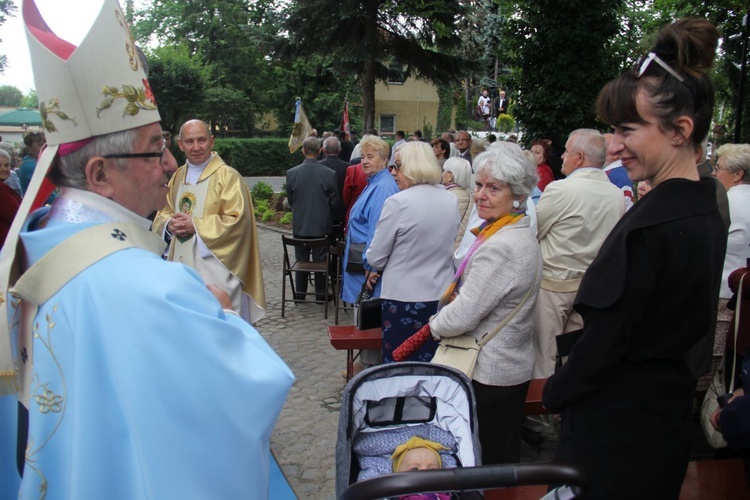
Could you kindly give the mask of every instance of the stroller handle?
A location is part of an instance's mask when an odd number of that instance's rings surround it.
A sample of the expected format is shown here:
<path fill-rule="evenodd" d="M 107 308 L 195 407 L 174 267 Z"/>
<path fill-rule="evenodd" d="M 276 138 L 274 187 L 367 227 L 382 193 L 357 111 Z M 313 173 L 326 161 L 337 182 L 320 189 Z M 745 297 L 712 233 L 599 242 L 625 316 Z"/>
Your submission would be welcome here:
<path fill-rule="evenodd" d="M 340 500 L 369 500 L 401 495 L 431 492 L 466 491 L 541 484 L 561 484 L 585 487 L 587 483 L 586 475 L 580 466 L 560 463 L 490 465 L 486 466 L 406 472 L 372 478 L 351 485 L 341 495 Z"/>

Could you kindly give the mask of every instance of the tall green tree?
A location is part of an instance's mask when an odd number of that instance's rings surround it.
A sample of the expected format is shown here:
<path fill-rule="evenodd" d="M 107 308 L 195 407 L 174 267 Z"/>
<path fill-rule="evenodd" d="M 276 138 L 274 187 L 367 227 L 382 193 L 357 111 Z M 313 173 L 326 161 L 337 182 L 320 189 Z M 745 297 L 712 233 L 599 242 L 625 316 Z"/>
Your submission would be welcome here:
<path fill-rule="evenodd" d="M 262 0 L 251 3 L 244 0 L 156 0 L 143 11 L 136 13 L 135 34 L 141 43 L 154 38 L 163 45 L 183 45 L 191 56 L 197 56 L 210 71 L 207 88 L 217 89 L 212 96 L 212 103 L 225 102 L 228 95 L 239 96 L 238 91 L 245 97 L 231 109 L 217 110 L 211 107 L 209 119 L 221 117 L 233 120 L 247 132 L 253 130 L 256 115 L 265 111 L 268 103 L 268 91 L 273 83 L 268 78 L 271 68 L 255 37 L 258 27 L 266 22 L 264 9 L 274 7 L 270 1 Z M 227 123 L 213 124 L 222 127 Z"/>
<path fill-rule="evenodd" d="M 370 129 L 374 124 L 375 82 L 387 81 L 390 62 L 406 66 L 406 77 L 411 75 L 438 83 L 451 81 L 460 77 L 466 68 L 474 63 L 461 58 L 457 50 L 461 43 L 456 28 L 458 20 L 466 13 L 462 3 L 455 0 L 435 0 L 428 2 L 421 0 L 297 0 L 291 3 L 285 28 L 288 38 L 284 47 L 284 53 L 333 55 L 336 71 L 357 75 L 362 87 L 363 126 Z"/>
<path fill-rule="evenodd" d="M 2 85 L 0 88 L 0 106 L 15 107 L 20 107 L 22 103 L 23 98 L 23 94 L 20 89 L 14 86 L 8 85 Z"/>
<path fill-rule="evenodd" d="M 30 89 L 28 93 L 23 97 L 22 101 L 21 106 L 27 108 L 38 108 L 39 106 L 37 93 L 35 89 Z"/>
<path fill-rule="evenodd" d="M 190 118 L 199 116 L 204 109 L 204 92 L 207 86 L 207 76 L 211 70 L 203 65 L 198 56 L 191 56 L 186 46 L 173 45 L 157 48 L 148 55 L 149 65 L 149 82 L 157 102 L 162 120 L 163 129 L 176 132 L 183 122 Z"/>
<path fill-rule="evenodd" d="M 740 99 L 739 92 L 742 49 L 742 19 L 745 14 L 750 15 L 750 4 L 745 0 L 654 0 L 652 29 L 655 29 L 677 18 L 685 16 L 697 16 L 704 17 L 715 24 L 722 36 L 721 48 L 714 66 L 714 80 L 717 90 L 717 108 L 715 114 L 715 121 L 726 125 L 730 133 L 723 142 L 733 142 L 738 107 L 742 106 L 742 116 L 741 133 L 738 142 L 750 143 L 750 65 L 746 66 L 744 98 Z"/>
<path fill-rule="evenodd" d="M 517 3 L 517 15 L 508 20 L 506 34 L 511 43 L 514 62 L 519 69 L 518 92 L 514 114 L 524 127 L 526 141 L 539 137 L 551 138 L 559 152 L 568 134 L 576 128 L 597 126 L 594 105 L 599 91 L 605 83 L 615 75 L 617 67 L 611 41 L 618 31 L 619 25 L 617 16 L 621 0 L 596 0 L 564 2 L 553 0 L 528 0 Z"/>

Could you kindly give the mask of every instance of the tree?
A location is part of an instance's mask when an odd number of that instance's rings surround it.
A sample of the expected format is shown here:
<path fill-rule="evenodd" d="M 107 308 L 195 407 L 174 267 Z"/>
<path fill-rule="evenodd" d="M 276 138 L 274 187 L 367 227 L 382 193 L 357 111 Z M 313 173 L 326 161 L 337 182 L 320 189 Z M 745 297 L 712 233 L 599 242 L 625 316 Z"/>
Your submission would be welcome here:
<path fill-rule="evenodd" d="M 456 28 L 457 20 L 466 12 L 463 4 L 454 0 L 402 0 L 397 2 L 382 0 L 296 0 L 290 7 L 285 27 L 288 37 L 283 48 L 283 53 L 314 54 L 333 56 L 336 71 L 357 75 L 362 85 L 363 125 L 366 130 L 374 125 L 374 98 L 376 81 L 387 81 L 390 62 L 405 66 L 405 78 L 411 75 L 438 83 L 456 80 L 473 62 L 459 57 L 457 49 L 461 44 Z"/>
<path fill-rule="evenodd" d="M 551 138 L 558 148 L 570 132 L 580 127 L 597 127 L 594 105 L 599 91 L 606 82 L 617 73 L 611 42 L 619 27 L 617 15 L 621 0 L 599 0 L 564 2 L 553 0 L 527 0 L 516 4 L 517 15 L 507 21 L 505 34 L 511 46 L 510 53 L 519 69 L 518 82 L 519 91 L 513 113 L 524 127 L 526 141 L 540 137 Z M 561 22 L 561 20 L 575 20 L 575 22 Z"/>
<path fill-rule="evenodd" d="M 20 107 L 23 99 L 23 93 L 17 87 L 8 85 L 0 86 L 0 106 L 15 107 Z"/>
<path fill-rule="evenodd" d="M 196 0 L 188 2 L 177 0 L 157 0 L 145 10 L 137 13 L 134 33 L 142 44 L 153 37 L 165 45 L 183 45 L 191 56 L 197 56 L 210 71 L 207 84 L 211 89 L 218 89 L 211 98 L 213 103 L 225 102 L 223 98 L 231 94 L 237 96 L 240 91 L 244 96 L 241 103 L 237 103 L 230 113 L 211 113 L 212 116 L 233 116 L 236 121 L 232 126 L 241 126 L 246 132 L 253 129 L 256 115 L 266 111 L 268 103 L 268 92 L 273 84 L 269 78 L 270 66 L 254 37 L 257 26 L 266 26 L 266 8 L 272 8 L 271 0 L 262 0 L 250 3 L 245 0 Z"/>
<path fill-rule="evenodd" d="M 16 6 L 14 5 L 12 0 L 0 0 L 0 26 L 5 23 L 8 17 L 12 16 L 16 9 Z M 0 74 L 4 73 L 5 68 L 7 65 L 7 58 L 4 54 L 0 56 Z"/>
<path fill-rule="evenodd" d="M 24 96 L 22 101 L 21 106 L 25 108 L 38 108 L 39 106 L 37 93 L 35 89 L 30 89 L 28 93 Z"/>
<path fill-rule="evenodd" d="M 149 56 L 149 82 L 157 102 L 162 120 L 162 125 L 165 130 L 176 131 L 179 126 L 189 118 L 197 116 L 199 112 L 203 110 L 204 91 L 209 70 L 203 65 L 198 57 L 191 57 L 186 47 L 177 45 L 157 48 Z"/>

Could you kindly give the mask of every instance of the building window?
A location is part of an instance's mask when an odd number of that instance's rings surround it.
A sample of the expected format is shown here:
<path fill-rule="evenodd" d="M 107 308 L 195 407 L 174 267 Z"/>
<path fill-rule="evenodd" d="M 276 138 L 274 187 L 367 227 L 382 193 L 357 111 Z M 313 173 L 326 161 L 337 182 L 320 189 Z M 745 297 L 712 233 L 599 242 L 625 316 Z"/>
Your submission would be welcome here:
<path fill-rule="evenodd" d="M 400 64 L 392 63 L 388 67 L 388 79 L 387 83 L 390 85 L 403 85 L 405 80 L 404 75 L 404 66 Z"/>
<path fill-rule="evenodd" d="M 395 134 L 395 115 L 380 115 L 380 119 L 379 128 L 380 134 L 386 135 L 390 135 Z"/>

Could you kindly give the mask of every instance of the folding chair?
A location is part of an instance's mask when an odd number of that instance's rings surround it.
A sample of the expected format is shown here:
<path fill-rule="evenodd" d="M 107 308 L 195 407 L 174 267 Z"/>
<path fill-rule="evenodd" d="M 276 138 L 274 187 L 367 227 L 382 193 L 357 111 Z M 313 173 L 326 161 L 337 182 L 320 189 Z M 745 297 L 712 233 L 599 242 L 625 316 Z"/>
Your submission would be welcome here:
<path fill-rule="evenodd" d="M 326 237 L 313 239 L 295 238 L 282 235 L 282 240 L 284 252 L 283 263 L 282 290 L 282 300 L 281 317 L 285 316 L 285 302 L 301 302 L 296 297 L 302 294 L 305 302 L 313 302 L 307 299 L 308 295 L 316 295 L 314 283 L 315 275 L 321 275 L 325 283 L 325 303 L 324 316 L 327 320 L 328 302 L 330 296 L 329 289 L 329 271 L 330 251 L 329 242 Z M 301 247 L 307 247 L 311 249 L 311 254 L 316 249 L 324 248 L 324 259 L 320 262 L 304 261 L 290 260 L 288 247 L 296 248 Z M 293 275 L 297 272 L 308 272 L 308 291 L 303 293 L 296 290 Z M 285 283 L 288 276 L 293 298 L 287 300 Z M 310 285 L 312 285 L 312 291 L 309 291 Z"/>

